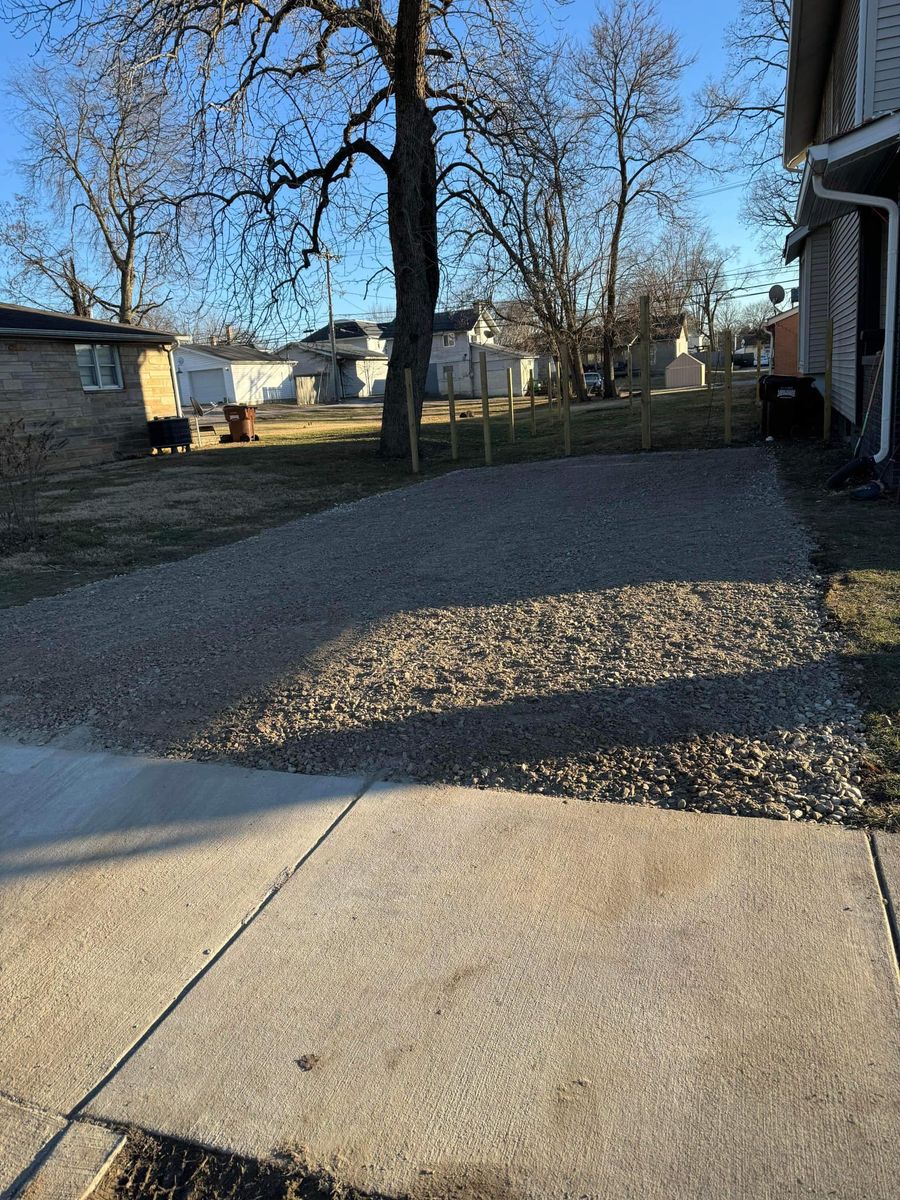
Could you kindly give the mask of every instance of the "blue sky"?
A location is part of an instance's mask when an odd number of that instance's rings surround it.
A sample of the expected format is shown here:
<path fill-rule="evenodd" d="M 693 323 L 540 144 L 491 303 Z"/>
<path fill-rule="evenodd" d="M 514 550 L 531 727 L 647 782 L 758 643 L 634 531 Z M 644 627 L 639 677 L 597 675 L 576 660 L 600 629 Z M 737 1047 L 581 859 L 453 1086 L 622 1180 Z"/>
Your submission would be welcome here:
<path fill-rule="evenodd" d="M 725 246 L 737 246 L 736 265 L 755 269 L 752 280 L 763 294 L 771 283 L 780 282 L 787 286 L 796 278 L 775 262 L 779 247 L 774 242 L 768 252 L 760 248 L 755 232 L 743 225 L 740 215 L 746 172 L 737 168 L 724 180 L 700 174 L 696 179 L 694 204 L 698 217 L 710 225 L 715 241 Z M 698 56 L 686 84 L 688 91 L 697 91 L 707 77 L 721 75 L 724 67 L 724 36 L 726 26 L 739 14 L 738 0 L 693 0 L 689 3 L 659 0 L 663 18 L 680 31 L 685 51 Z M 338 316 L 392 308 L 391 281 L 384 276 L 365 296 L 365 281 L 374 268 L 353 254 L 335 268 L 335 309 Z M 560 10 L 542 6 L 538 18 L 574 37 L 585 36 L 595 14 L 594 0 L 573 0 Z M 0 200 L 10 199 L 17 189 L 15 161 L 22 151 L 16 129 L 10 122 L 0 122 Z M 17 63 L 26 62 L 37 42 L 18 40 L 10 26 L 0 22 L 0 57 L 7 77 L 15 73 Z M 324 303 L 318 312 L 309 314 L 310 327 L 325 318 Z M 762 297 L 748 294 L 751 301 Z"/>

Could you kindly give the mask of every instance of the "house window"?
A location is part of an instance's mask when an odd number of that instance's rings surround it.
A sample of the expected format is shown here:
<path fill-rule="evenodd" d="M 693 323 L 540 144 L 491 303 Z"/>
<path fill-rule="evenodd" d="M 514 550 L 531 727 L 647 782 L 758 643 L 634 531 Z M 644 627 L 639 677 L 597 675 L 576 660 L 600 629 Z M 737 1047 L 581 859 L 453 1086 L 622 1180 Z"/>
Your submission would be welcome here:
<path fill-rule="evenodd" d="M 123 386 L 118 348 L 113 345 L 94 343 L 76 345 L 75 350 L 77 364 L 82 386 L 86 390 L 117 389 Z"/>
<path fill-rule="evenodd" d="M 454 347 L 456 340 L 455 333 L 452 332 L 443 334 L 443 345 L 447 348 Z"/>

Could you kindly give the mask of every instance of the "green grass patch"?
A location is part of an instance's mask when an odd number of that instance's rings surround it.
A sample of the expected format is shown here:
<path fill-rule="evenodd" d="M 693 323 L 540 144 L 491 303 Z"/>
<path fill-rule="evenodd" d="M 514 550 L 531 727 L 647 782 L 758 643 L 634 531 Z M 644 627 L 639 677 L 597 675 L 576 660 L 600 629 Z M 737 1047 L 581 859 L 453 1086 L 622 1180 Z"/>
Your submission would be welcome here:
<path fill-rule="evenodd" d="M 900 506 L 892 500 L 856 501 L 848 493 L 828 493 L 823 482 L 851 456 L 848 449 L 797 443 L 778 448 L 779 468 L 792 502 L 817 543 L 816 564 L 826 581 L 825 600 L 829 612 L 845 633 L 848 674 L 859 692 L 865 711 L 866 733 L 871 753 L 864 767 L 865 788 L 870 801 L 860 815 L 869 825 L 900 831 Z"/>

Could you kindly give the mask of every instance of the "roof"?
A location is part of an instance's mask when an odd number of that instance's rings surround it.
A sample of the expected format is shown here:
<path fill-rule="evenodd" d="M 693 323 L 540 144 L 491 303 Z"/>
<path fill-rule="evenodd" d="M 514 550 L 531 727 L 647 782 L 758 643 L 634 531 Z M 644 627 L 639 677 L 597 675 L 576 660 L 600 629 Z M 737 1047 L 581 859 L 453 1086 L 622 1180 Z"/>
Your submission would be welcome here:
<path fill-rule="evenodd" d="M 184 343 L 178 348 L 202 353 L 231 362 L 241 362 L 264 361 L 273 362 L 284 361 L 280 356 L 248 345 L 226 344 L 213 346 L 191 343 Z"/>
<path fill-rule="evenodd" d="M 0 305 L 0 337 L 67 339 L 81 341 L 97 339 L 158 345 L 167 345 L 176 342 L 176 335 L 172 333 L 52 311 L 8 304 Z"/>
<path fill-rule="evenodd" d="M 794 306 L 769 318 L 764 323 L 764 328 L 768 329 L 785 319 L 799 314 L 799 305 Z"/>
<path fill-rule="evenodd" d="M 834 43 L 834 38 L 842 7 L 842 0 L 792 0 L 785 105 L 783 159 L 786 167 L 798 165 L 815 136 Z"/>
<path fill-rule="evenodd" d="M 360 348 L 340 345 L 335 348 L 338 359 L 351 360 L 366 360 L 387 361 L 388 356 L 382 352 L 369 348 Z M 280 353 L 282 357 L 290 359 L 294 350 L 331 357 L 330 340 L 315 344 L 305 341 L 300 343 L 291 343 L 281 349 Z"/>
<path fill-rule="evenodd" d="M 344 340 L 357 338 L 380 339 L 393 336 L 393 323 L 363 320 L 350 319 L 335 321 L 334 327 L 335 340 Z M 330 331 L 329 326 L 325 325 L 309 334 L 301 340 L 305 343 L 330 341 Z"/>
<path fill-rule="evenodd" d="M 395 321 L 381 322 L 358 319 L 336 320 L 334 324 L 335 340 L 342 340 L 358 338 L 381 339 L 393 338 L 395 331 Z M 474 306 L 466 306 L 458 309 L 437 311 L 434 315 L 432 331 L 436 334 L 451 332 L 467 332 L 474 328 L 479 318 L 479 309 Z M 329 326 L 325 325 L 304 337 L 302 342 L 326 342 L 330 340 Z"/>
<path fill-rule="evenodd" d="M 678 338 L 681 334 L 686 322 L 686 318 L 684 313 L 665 315 L 652 319 L 651 324 L 651 340 L 658 341 Z"/>

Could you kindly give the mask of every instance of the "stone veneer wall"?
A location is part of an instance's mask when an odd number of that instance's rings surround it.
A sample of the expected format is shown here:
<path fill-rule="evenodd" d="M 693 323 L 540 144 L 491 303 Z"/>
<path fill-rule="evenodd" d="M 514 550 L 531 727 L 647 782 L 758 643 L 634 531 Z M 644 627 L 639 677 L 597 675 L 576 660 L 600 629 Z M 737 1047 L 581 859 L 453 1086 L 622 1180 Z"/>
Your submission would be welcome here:
<path fill-rule="evenodd" d="M 21 417 L 29 427 L 51 419 L 58 422 L 58 433 L 68 441 L 61 453 L 58 466 L 76 466 L 150 453 L 147 422 L 155 417 L 175 415 L 176 406 L 167 352 L 163 348 L 118 343 L 124 386 L 120 389 L 85 391 L 80 382 L 73 341 L 44 339 L 0 340 L 0 422 Z"/>

